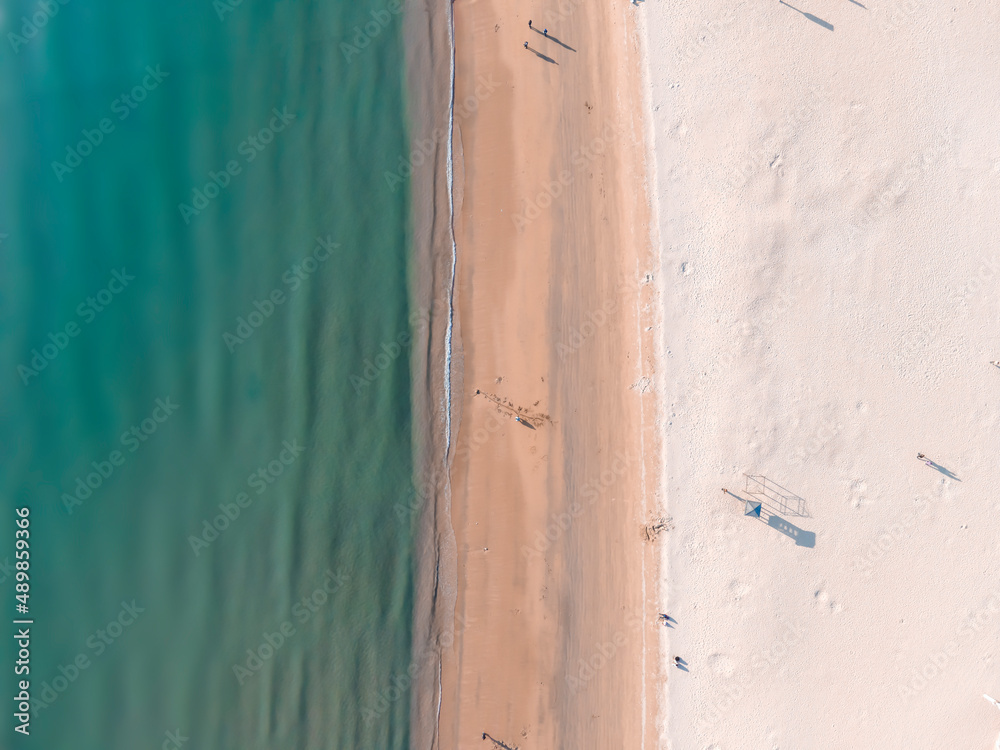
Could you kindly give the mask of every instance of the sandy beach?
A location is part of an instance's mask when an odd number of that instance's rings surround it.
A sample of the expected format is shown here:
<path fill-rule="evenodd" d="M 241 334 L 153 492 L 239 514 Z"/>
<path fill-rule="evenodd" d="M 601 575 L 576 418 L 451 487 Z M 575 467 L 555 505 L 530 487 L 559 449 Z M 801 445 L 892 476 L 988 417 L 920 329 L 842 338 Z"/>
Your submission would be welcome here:
<path fill-rule="evenodd" d="M 414 747 L 746 749 L 751 748 L 993 748 L 1000 730 L 1000 713 L 982 695 L 1000 695 L 1000 564 L 996 536 L 1000 401 L 997 211 L 1000 183 L 997 8 L 981 1 L 939 8 L 924 0 L 812 0 L 805 2 L 613 3 L 609 5 L 455 2 L 454 240 L 455 265 L 450 468 L 425 519 L 424 612 L 440 658 L 424 665 L 415 702 Z M 439 260 L 431 287 L 447 287 L 448 265 Z M 440 219 L 430 245 L 444 244 Z"/>
<path fill-rule="evenodd" d="M 653 262 L 645 179 L 641 60 L 632 10 L 624 1 L 602 10 L 585 5 L 476 2 L 455 2 L 456 108 L 466 106 L 454 129 L 455 234 L 458 251 L 456 298 L 456 416 L 460 424 L 453 454 L 450 521 L 455 535 L 457 578 L 454 637 L 443 651 L 439 733 L 432 746 L 446 748 L 493 746 L 526 747 L 641 747 L 654 730 L 655 704 L 646 701 L 655 684 L 644 670 L 644 650 L 657 631 L 643 595 L 654 547 L 641 541 L 655 465 L 644 460 L 643 440 L 656 440 L 652 395 L 642 379 L 653 367 L 653 338 L 641 331 L 658 303 L 646 278 Z M 489 98 L 476 93 L 483 80 L 500 83 Z"/>
<path fill-rule="evenodd" d="M 665 357 L 659 370 L 665 412 L 665 498 L 676 527 L 661 550 L 664 575 L 656 596 L 678 621 L 665 633 L 664 664 L 676 653 L 687 659 L 687 671 L 672 668 L 661 693 L 657 747 L 685 750 L 764 748 L 993 748 L 1000 729 L 1000 713 L 981 696 L 1000 692 L 997 503 L 1000 400 L 998 283 L 997 208 L 1000 192 L 997 6 L 983 1 L 944 6 L 922 1 L 812 0 L 788 4 L 732 2 L 643 4 L 650 82 L 658 241 L 662 253 Z M 761 518 L 744 516 L 745 500 L 763 503 Z"/>

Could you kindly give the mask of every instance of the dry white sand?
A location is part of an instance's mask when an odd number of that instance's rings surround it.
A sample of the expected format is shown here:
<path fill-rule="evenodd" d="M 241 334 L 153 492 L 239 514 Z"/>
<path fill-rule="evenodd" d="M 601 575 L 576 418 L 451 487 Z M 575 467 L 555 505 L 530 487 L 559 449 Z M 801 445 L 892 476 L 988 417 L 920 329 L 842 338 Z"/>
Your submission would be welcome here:
<path fill-rule="evenodd" d="M 665 437 L 664 504 L 676 525 L 665 548 L 658 604 L 678 622 L 661 630 L 664 666 L 677 653 L 689 663 L 689 672 L 670 667 L 661 702 L 659 746 L 679 750 L 882 748 L 992 749 L 1000 729 L 1000 713 L 981 696 L 1000 694 L 1000 370 L 989 363 L 1000 356 L 1000 5 L 986 0 L 792 0 L 792 8 L 776 1 L 674 0 L 639 4 L 646 28 L 664 312 L 662 365 L 657 375 Z M 765 505 L 763 520 L 744 517 L 741 502 L 720 492 L 722 486 L 746 498 L 744 474 L 764 475 L 802 500 L 804 516 Z M 941 468 L 917 461 L 922 451 Z"/>

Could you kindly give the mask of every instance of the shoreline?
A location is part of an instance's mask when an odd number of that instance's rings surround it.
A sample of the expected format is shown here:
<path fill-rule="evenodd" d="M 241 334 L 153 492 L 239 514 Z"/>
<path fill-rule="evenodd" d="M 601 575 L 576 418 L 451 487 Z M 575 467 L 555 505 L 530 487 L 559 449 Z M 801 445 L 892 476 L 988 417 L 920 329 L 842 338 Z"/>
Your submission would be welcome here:
<path fill-rule="evenodd" d="M 649 273 L 658 271 L 649 244 L 650 218 L 629 199 L 646 186 L 645 122 L 635 105 L 646 92 L 632 73 L 639 43 L 632 5 L 619 3 L 625 22 L 608 10 L 568 7 L 548 40 L 530 38 L 533 46 L 548 45 L 536 61 L 515 41 L 526 34 L 526 7 L 494 9 L 487 3 L 455 4 L 454 101 L 477 101 L 474 84 L 485 77 L 500 85 L 452 130 L 455 245 L 454 432 L 450 486 L 432 506 L 438 550 L 417 562 L 424 571 L 455 553 L 455 618 L 440 630 L 441 680 L 422 683 L 413 705 L 428 707 L 428 686 L 437 686 L 436 732 L 415 724 L 413 747 L 453 747 L 489 736 L 543 746 L 647 745 L 656 720 L 647 703 L 653 678 L 643 669 L 653 623 L 644 593 L 655 574 L 654 544 L 643 544 L 640 533 L 654 511 L 647 480 L 657 467 L 643 451 L 648 432 L 656 442 L 655 395 L 648 391 L 654 336 L 642 331 L 658 296 Z M 577 492 L 591 480 L 595 465 L 605 493 L 559 533 L 550 549 L 532 550 L 552 518 L 565 518 Z M 621 477 L 610 465 L 611 447 L 628 444 L 643 464 Z M 523 205 L 548 189 L 542 214 L 525 222 Z M 515 411 L 507 411 L 475 397 L 483 387 Z M 615 554 L 611 562 L 592 551 L 602 546 Z M 601 137 L 613 122 L 621 138 Z M 606 659 L 594 677 L 584 667 Z M 530 433 L 509 417 L 523 415 Z M 627 41 L 625 53 L 617 48 L 619 31 Z M 587 729 L 599 709 L 606 719 Z M 608 299 L 622 304 L 609 316 Z M 514 114 L 527 106 L 530 122 Z M 442 624 L 444 601 L 434 600 Z M 581 114 L 564 115 L 567 103 Z M 418 720 L 431 714 L 414 709 Z"/>
<path fill-rule="evenodd" d="M 441 703 L 440 648 L 454 637 L 455 569 L 454 535 L 450 530 L 450 489 L 448 471 L 454 416 L 450 395 L 455 387 L 453 370 L 462 357 L 452 308 L 453 266 L 443 248 L 453 247 L 452 164 L 451 130 L 454 123 L 451 12 L 450 4 L 431 0 L 406 4 L 403 35 L 407 62 L 407 112 L 410 130 L 412 232 L 411 305 L 426 323 L 414 332 L 411 358 L 414 464 L 414 493 L 397 506 L 397 515 L 414 523 L 414 595 L 411 656 L 410 747 L 430 750 L 439 746 L 437 726 Z"/>

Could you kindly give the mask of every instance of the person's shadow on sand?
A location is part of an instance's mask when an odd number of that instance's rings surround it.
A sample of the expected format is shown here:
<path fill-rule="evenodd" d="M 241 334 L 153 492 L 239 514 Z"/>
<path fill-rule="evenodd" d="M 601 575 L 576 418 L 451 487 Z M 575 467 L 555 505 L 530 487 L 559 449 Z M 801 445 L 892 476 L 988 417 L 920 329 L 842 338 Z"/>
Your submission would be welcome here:
<path fill-rule="evenodd" d="M 552 35 L 544 33 L 536 28 L 532 27 L 533 31 L 547 39 L 552 41 L 568 50 L 575 52 L 578 51 L 573 48 Z"/>
<path fill-rule="evenodd" d="M 783 0 L 779 0 L 779 3 L 783 4 L 805 16 L 806 18 L 831 31 L 834 31 L 834 26 L 828 22 L 810 13 L 802 11 L 789 4 Z"/>
<path fill-rule="evenodd" d="M 931 460 L 927 460 L 926 463 L 927 465 L 932 467 L 947 477 L 956 481 L 961 482 L 961 481 L 953 472 Z"/>
<path fill-rule="evenodd" d="M 529 46 L 526 49 L 530 51 L 543 60 L 552 64 L 558 65 L 558 63 L 553 59 L 541 53 L 533 48 Z"/>
<path fill-rule="evenodd" d="M 493 743 L 495 747 L 500 748 L 504 750 L 516 750 L 516 748 L 511 748 L 510 746 L 503 742 L 494 738 L 486 732 L 482 732 L 482 738 L 484 741 L 488 739 Z"/>

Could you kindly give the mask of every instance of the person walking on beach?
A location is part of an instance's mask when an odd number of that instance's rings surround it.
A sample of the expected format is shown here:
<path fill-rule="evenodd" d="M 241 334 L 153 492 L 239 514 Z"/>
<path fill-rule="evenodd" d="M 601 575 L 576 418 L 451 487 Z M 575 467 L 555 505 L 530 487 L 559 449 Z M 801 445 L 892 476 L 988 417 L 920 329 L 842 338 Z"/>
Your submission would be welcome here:
<path fill-rule="evenodd" d="M 524 43 L 524 48 L 527 49 L 528 47 L 528 43 L 526 40 Z"/>
<path fill-rule="evenodd" d="M 669 622 L 670 618 L 669 614 L 660 613 L 659 618 L 664 624 L 665 625 Z"/>
<path fill-rule="evenodd" d="M 729 494 L 729 493 L 728 489 L 724 488 L 722 488 L 722 490 L 724 493 L 725 494 Z"/>
<path fill-rule="evenodd" d="M 529 19 L 528 24 L 529 29 L 533 28 L 532 27 L 532 20 Z"/>
<path fill-rule="evenodd" d="M 922 453 L 918 453 L 917 455 L 918 459 L 924 460 L 926 458 L 925 454 Z"/>
<path fill-rule="evenodd" d="M 543 30 L 543 35 L 547 37 L 547 28 Z"/>

